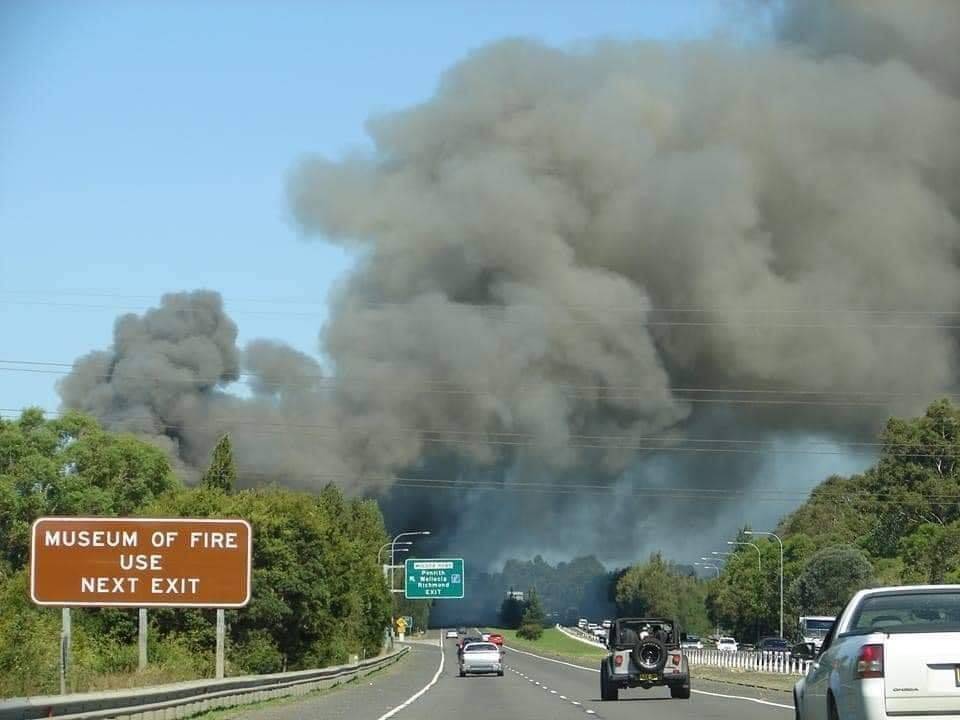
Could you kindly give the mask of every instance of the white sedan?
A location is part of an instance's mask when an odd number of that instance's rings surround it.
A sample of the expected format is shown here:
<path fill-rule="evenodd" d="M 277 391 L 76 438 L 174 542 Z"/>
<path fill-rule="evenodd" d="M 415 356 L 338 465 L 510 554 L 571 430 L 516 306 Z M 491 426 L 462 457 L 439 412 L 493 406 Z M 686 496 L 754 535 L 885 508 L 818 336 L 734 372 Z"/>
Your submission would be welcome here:
<path fill-rule="evenodd" d="M 794 702 L 799 720 L 885 720 L 889 717 L 930 720 L 955 720 L 960 714 L 960 585 L 941 585 L 874 588 L 857 592 L 838 617 L 806 675 L 794 687 Z"/>
<path fill-rule="evenodd" d="M 446 631 L 445 637 L 448 639 L 456 639 L 458 638 L 458 634 L 457 630 L 453 629 L 450 629 Z"/>
<path fill-rule="evenodd" d="M 720 637 L 717 641 L 716 646 L 717 650 L 723 652 L 729 652 L 736 653 L 739 649 L 737 641 L 731 637 Z"/>

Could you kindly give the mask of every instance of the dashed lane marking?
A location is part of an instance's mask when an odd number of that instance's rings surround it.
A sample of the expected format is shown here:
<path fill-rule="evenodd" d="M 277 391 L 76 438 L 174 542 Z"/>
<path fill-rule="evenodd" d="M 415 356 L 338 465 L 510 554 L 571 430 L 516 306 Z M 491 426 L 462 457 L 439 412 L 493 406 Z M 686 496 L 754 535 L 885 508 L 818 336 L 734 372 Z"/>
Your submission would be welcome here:
<path fill-rule="evenodd" d="M 794 710 L 793 706 L 752 697 L 744 696 L 731 695 L 693 689 L 692 688 L 691 693 L 707 696 L 733 700 L 737 700 L 789 710 Z M 510 648 L 512 652 L 516 652 L 522 654 L 542 660 L 589 672 L 600 673 L 599 669 L 579 665 L 546 657 L 514 648 Z"/>

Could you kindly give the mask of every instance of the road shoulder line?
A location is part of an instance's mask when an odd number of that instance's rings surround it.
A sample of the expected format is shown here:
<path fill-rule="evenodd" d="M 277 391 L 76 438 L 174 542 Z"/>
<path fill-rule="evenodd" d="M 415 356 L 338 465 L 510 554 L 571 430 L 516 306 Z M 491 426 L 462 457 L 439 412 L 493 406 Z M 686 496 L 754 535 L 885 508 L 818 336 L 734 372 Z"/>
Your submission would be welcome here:
<path fill-rule="evenodd" d="M 387 720 L 395 715 L 402 710 L 409 706 L 425 694 L 429 689 L 435 685 L 443 672 L 445 660 L 445 651 L 441 642 L 440 651 L 440 662 L 437 670 L 430 682 L 404 702 L 379 717 L 377 720 Z"/>

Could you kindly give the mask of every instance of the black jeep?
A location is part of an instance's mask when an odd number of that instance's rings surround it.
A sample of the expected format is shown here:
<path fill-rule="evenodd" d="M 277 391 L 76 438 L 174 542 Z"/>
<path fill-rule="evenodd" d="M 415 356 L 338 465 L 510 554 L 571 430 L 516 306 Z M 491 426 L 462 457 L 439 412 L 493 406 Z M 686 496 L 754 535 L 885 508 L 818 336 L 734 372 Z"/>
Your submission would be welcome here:
<path fill-rule="evenodd" d="M 678 626 L 673 620 L 661 618 L 620 618 L 615 621 L 609 631 L 607 646 L 610 652 L 601 663 L 601 697 L 603 701 L 618 700 L 619 689 L 624 688 L 669 686 L 672 699 L 690 699 L 691 689 L 688 661 L 681 649 Z"/>

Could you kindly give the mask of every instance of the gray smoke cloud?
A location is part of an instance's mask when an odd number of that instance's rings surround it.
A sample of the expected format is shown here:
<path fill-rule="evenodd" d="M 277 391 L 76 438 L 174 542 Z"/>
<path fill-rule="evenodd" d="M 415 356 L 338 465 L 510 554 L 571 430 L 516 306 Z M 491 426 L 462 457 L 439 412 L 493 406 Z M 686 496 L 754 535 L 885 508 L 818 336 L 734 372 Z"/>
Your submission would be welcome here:
<path fill-rule="evenodd" d="M 786 442 L 862 437 L 890 413 L 914 412 L 939 394 L 958 389 L 958 337 L 951 314 L 960 311 L 960 54 L 960 3 L 860 0 L 787 3 L 773 43 L 700 42 L 678 45 L 608 41 L 570 51 L 512 39 L 476 51 L 443 75 L 435 95 L 421 105 L 369 120 L 373 150 L 338 160 L 303 158 L 289 184 L 294 215 L 305 232 L 356 250 L 361 259 L 335 295 L 320 342 L 334 369 L 327 379 L 310 357 L 265 340 L 238 351 L 235 328 L 211 293 L 166 296 L 160 309 L 118 321 L 113 350 L 82 358 L 61 389 L 64 402 L 165 440 L 189 466 L 201 466 L 216 435 L 229 429 L 254 476 L 279 475 L 291 483 L 317 485 L 321 473 L 361 492 L 385 492 L 397 523 L 454 518 L 491 502 L 491 492 L 466 488 L 479 477 L 508 485 L 534 481 L 559 488 L 591 482 L 615 486 L 607 495 L 517 493 L 479 528 L 468 519 L 453 524 L 507 548 L 584 538 L 577 551 L 604 550 L 603 521 L 611 516 L 635 532 L 619 551 L 631 557 L 648 541 L 657 511 L 672 508 L 660 528 L 697 502 L 630 495 L 635 486 L 742 490 L 760 484 L 771 465 L 762 455 L 682 452 L 692 438 Z M 394 473 L 463 483 L 463 489 L 425 490 L 390 483 Z M 222 392 L 243 363 L 253 397 L 240 399 Z M 735 509 L 704 520 L 722 525 L 740 516 Z"/>

